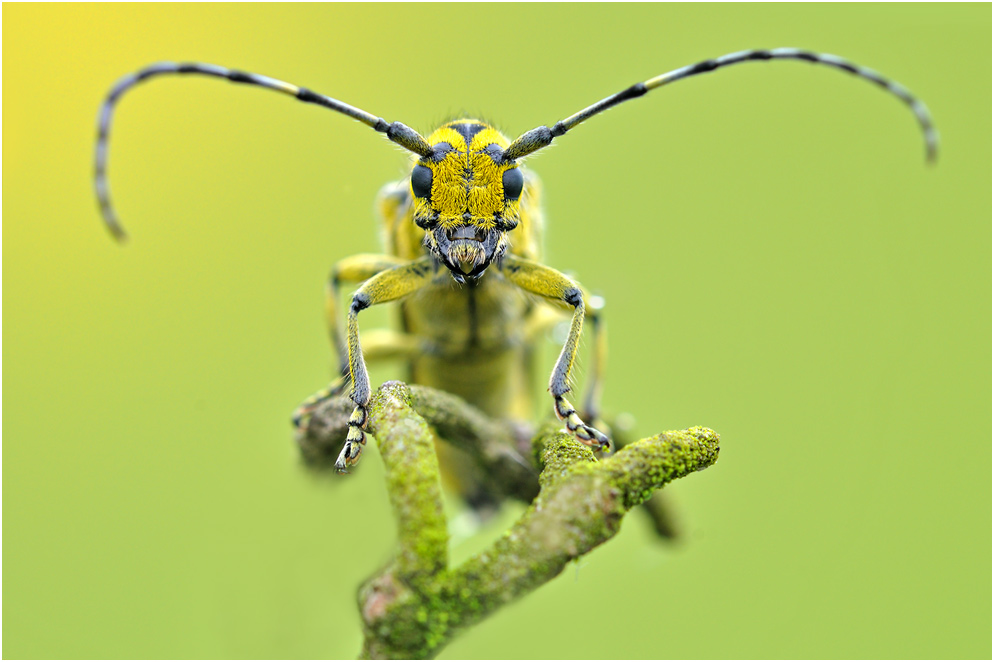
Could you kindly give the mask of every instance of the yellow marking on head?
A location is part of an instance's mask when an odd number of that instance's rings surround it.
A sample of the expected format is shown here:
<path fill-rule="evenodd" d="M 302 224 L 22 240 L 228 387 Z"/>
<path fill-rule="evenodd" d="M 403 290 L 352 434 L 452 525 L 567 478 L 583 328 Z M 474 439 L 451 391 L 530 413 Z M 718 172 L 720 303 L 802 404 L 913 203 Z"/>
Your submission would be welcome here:
<path fill-rule="evenodd" d="M 494 145 L 502 152 L 509 144 L 509 140 L 493 127 L 477 120 L 461 119 L 445 124 L 426 139 L 434 147 L 446 142 L 452 149 L 439 160 L 427 158 L 415 162 L 432 170 L 432 182 L 430 199 L 415 199 L 414 213 L 421 218 L 438 215 L 438 223 L 442 228 L 449 229 L 468 223 L 489 230 L 497 227 L 497 216 L 515 223 L 519 217 L 519 200 L 505 201 L 502 177 L 504 172 L 517 166 L 498 163 L 494 159 Z"/>
<path fill-rule="evenodd" d="M 454 127 L 459 122 L 453 122 L 439 128 L 428 137 L 428 143 L 434 146 L 442 142 L 448 142 L 456 151 L 465 152 L 468 147 L 462 134 L 457 131 Z"/>

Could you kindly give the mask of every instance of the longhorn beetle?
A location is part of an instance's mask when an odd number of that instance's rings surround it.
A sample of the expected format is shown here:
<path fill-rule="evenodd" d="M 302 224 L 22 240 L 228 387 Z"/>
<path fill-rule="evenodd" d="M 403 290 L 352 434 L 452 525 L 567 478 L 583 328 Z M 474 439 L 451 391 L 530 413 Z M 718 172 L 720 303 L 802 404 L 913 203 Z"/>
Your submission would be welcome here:
<path fill-rule="evenodd" d="M 410 381 L 455 393 L 493 417 L 529 417 L 527 391 L 535 339 L 557 319 L 549 303 L 572 309 L 572 324 L 548 382 L 556 415 L 578 440 L 599 450 L 609 448 L 608 437 L 590 424 L 596 422 L 606 343 L 600 308 L 576 282 L 542 263 L 539 245 L 543 226 L 537 178 L 521 166 L 522 160 L 595 115 L 664 85 L 740 63 L 771 60 L 798 60 L 834 68 L 876 84 L 908 105 L 922 128 L 928 161 L 936 159 L 938 137 L 926 106 L 903 86 L 837 56 L 789 48 L 737 52 L 686 66 L 635 84 L 549 126 L 540 126 L 510 140 L 486 122 L 466 117 L 447 122 L 426 137 L 400 122 L 390 122 L 333 98 L 266 76 L 200 63 L 157 63 L 117 81 L 99 111 L 95 161 L 95 190 L 106 226 L 119 241 L 126 237 L 111 204 L 106 173 L 109 133 L 114 106 L 124 93 L 144 80 L 167 74 L 196 74 L 270 89 L 358 120 L 412 153 L 410 177 L 383 187 L 377 204 L 386 230 L 386 253 L 355 255 L 335 264 L 327 287 L 326 310 L 332 343 L 340 361 L 341 376 L 305 402 L 294 414 L 294 425 L 303 429 L 317 405 L 351 384 L 352 412 L 347 439 L 335 466 L 343 472 L 357 463 L 363 448 L 371 390 L 365 361 L 397 355 L 408 360 Z M 568 398 L 571 374 L 585 318 L 594 326 L 593 365 L 581 416 Z M 367 307 L 400 300 L 401 331 L 367 332 L 360 343 L 358 314 Z M 339 291 L 344 283 L 361 284 L 352 297 L 343 330 L 340 318 Z"/>

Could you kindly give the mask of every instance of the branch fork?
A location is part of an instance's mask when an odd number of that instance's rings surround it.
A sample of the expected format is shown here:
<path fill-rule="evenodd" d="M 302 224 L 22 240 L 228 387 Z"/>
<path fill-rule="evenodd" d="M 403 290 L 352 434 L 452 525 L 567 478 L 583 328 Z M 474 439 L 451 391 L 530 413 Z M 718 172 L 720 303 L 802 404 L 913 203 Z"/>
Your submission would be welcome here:
<path fill-rule="evenodd" d="M 592 451 L 555 426 L 546 426 L 531 438 L 519 427 L 490 419 L 455 396 L 426 387 L 387 381 L 374 395 L 370 403 L 368 429 L 376 441 L 385 466 L 387 488 L 398 528 L 398 551 L 393 560 L 359 588 L 358 599 L 364 632 L 363 659 L 420 659 L 434 657 L 457 633 L 557 576 L 571 562 L 617 534 L 624 514 L 638 505 L 655 503 L 653 492 L 672 480 L 706 468 L 718 459 L 719 435 L 704 427 L 662 433 L 627 445 L 599 462 Z M 519 520 L 491 547 L 454 568 L 449 565 L 447 524 L 444 515 L 439 467 L 434 446 L 437 437 L 467 452 L 501 495 L 531 503 Z M 316 411 L 307 430 L 297 438 L 305 461 L 317 465 L 330 465 L 346 432 L 351 400 L 331 399 Z M 663 532 L 666 518 L 650 510 L 658 531 Z"/>

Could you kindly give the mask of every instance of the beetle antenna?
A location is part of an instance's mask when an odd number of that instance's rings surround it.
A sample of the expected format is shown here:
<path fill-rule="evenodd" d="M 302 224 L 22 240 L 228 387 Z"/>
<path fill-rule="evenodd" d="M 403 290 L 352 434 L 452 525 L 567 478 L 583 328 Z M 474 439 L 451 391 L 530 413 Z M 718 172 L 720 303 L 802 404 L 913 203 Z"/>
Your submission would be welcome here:
<path fill-rule="evenodd" d="M 139 83 L 153 77 L 166 74 L 194 74 L 226 79 L 231 82 L 258 86 L 274 90 L 293 97 L 301 101 L 325 107 L 357 120 L 379 132 L 386 134 L 388 138 L 406 149 L 424 157 L 432 154 L 432 148 L 424 138 L 414 130 L 399 122 L 388 123 L 383 119 L 330 97 L 316 93 L 308 89 L 265 76 L 202 63 L 181 63 L 161 62 L 120 78 L 110 91 L 101 107 L 98 117 L 98 134 L 95 152 L 94 186 L 104 220 L 112 235 L 119 241 L 126 239 L 126 234 L 120 223 L 111 203 L 107 179 L 107 163 L 109 135 L 115 104 L 124 93 Z"/>
<path fill-rule="evenodd" d="M 744 62 L 782 59 L 806 61 L 835 68 L 875 83 L 900 99 L 909 106 L 921 127 L 925 143 L 926 159 L 933 163 L 937 157 L 938 135 L 926 105 L 901 85 L 884 77 L 872 70 L 855 64 L 835 55 L 817 53 L 791 48 L 779 48 L 770 50 L 750 50 L 733 53 L 680 68 L 636 84 L 602 100 L 557 123 L 550 129 L 544 125 L 525 133 L 513 141 L 504 154 L 504 161 L 512 161 L 537 151 L 585 120 L 627 100 L 639 97 L 651 90 L 676 81 Z"/>

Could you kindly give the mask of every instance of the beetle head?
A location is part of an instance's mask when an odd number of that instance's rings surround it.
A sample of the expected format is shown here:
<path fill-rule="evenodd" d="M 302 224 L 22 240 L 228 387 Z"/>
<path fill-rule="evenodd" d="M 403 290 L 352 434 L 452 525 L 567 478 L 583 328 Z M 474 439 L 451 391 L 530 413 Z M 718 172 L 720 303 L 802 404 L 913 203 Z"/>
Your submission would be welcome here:
<path fill-rule="evenodd" d="M 519 203 L 524 183 L 523 174 L 516 163 L 502 161 L 509 141 L 491 126 L 476 120 L 458 120 L 444 125 L 428 137 L 434 153 L 416 160 L 412 173 L 410 185 L 414 203 L 414 220 L 417 225 L 425 230 L 425 246 L 448 269 L 459 283 L 479 279 L 492 262 L 500 259 L 508 247 L 506 233 L 516 227 L 519 221 Z"/>

